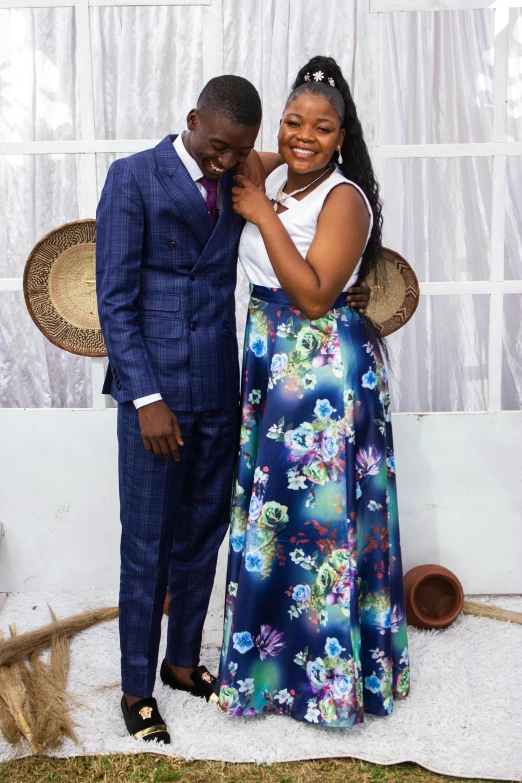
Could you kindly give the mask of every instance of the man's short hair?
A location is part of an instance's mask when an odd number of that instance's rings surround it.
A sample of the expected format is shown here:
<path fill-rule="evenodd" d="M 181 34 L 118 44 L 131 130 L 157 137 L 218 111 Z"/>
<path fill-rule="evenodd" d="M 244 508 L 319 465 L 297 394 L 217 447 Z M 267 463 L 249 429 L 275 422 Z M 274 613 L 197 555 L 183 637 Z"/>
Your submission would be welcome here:
<path fill-rule="evenodd" d="M 233 75 L 223 75 L 211 79 L 203 89 L 198 99 L 197 106 L 198 112 L 202 115 L 209 113 L 219 114 L 235 124 L 250 126 L 256 126 L 260 124 L 262 115 L 260 96 L 254 86 L 245 78 Z"/>

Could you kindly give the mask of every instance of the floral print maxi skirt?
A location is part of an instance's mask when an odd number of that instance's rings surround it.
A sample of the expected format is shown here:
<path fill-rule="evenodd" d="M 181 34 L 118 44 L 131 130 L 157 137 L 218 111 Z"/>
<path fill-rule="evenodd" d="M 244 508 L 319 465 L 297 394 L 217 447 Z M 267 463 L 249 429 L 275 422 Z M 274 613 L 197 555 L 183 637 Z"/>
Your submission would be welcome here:
<path fill-rule="evenodd" d="M 327 316 L 311 322 L 294 308 L 281 290 L 253 286 L 244 349 L 241 434 L 232 508 L 224 635 L 218 687 L 220 711 L 236 716 L 278 712 L 302 721 L 331 726 L 349 726 L 362 721 L 365 712 L 384 716 L 392 711 L 393 699 L 407 696 L 409 689 L 409 666 L 402 575 L 394 459 L 387 378 L 380 349 L 359 316 L 341 295 Z"/>

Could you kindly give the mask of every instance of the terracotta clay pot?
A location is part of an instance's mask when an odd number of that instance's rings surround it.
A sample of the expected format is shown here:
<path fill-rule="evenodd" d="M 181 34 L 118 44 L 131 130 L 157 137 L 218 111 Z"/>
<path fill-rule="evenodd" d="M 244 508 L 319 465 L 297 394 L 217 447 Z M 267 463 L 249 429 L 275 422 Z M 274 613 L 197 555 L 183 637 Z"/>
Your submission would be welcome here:
<path fill-rule="evenodd" d="M 407 620 L 408 624 L 423 629 L 443 629 L 452 624 L 460 614 L 462 610 L 464 598 L 462 585 L 456 576 L 449 570 L 439 565 L 433 564 L 426 564 L 414 568 L 407 572 L 404 578 L 405 601 Z"/>

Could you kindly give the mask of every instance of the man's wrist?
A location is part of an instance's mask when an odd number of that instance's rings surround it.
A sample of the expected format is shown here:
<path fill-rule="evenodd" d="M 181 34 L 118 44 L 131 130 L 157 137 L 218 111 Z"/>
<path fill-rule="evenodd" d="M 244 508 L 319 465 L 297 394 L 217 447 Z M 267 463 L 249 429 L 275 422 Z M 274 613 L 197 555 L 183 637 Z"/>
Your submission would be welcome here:
<path fill-rule="evenodd" d="M 162 397 L 160 393 L 156 393 L 149 395 L 133 400 L 133 403 L 136 409 L 138 409 L 154 402 L 161 401 Z"/>

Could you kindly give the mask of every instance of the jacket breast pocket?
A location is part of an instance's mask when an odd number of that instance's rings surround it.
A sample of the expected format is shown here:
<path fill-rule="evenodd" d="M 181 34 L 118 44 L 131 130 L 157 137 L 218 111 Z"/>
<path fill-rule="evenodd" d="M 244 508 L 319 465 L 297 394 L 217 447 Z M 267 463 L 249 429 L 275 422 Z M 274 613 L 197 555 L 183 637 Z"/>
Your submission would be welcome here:
<path fill-rule="evenodd" d="M 158 292 L 145 291 L 142 295 L 141 300 L 141 309 L 148 312 L 177 312 L 180 307 L 180 296 L 177 294 Z"/>
<path fill-rule="evenodd" d="M 181 337 L 183 328 L 183 321 L 179 319 L 166 318 L 155 315 L 143 315 L 138 318 L 141 333 L 145 337 L 165 339 L 176 339 Z"/>

